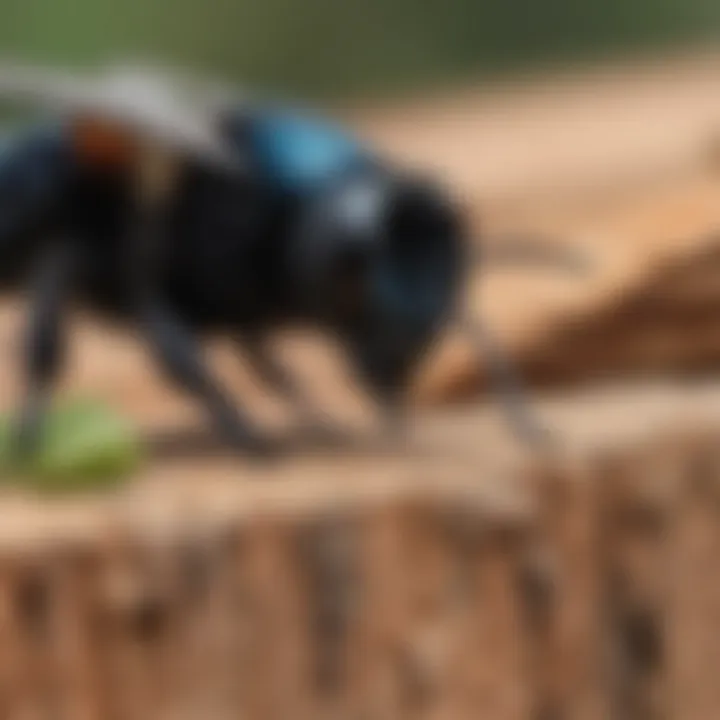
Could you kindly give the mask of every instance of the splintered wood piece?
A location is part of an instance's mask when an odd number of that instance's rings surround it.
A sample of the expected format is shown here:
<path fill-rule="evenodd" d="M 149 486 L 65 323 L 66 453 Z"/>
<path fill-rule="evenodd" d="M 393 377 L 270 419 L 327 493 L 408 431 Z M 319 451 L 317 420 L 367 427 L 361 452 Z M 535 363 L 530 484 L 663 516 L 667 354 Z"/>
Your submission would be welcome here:
<path fill-rule="evenodd" d="M 305 583 L 309 613 L 307 619 L 311 653 L 309 679 L 313 705 L 314 718 L 332 720 L 352 715 L 349 707 L 352 672 L 352 649 L 357 627 L 363 615 L 362 586 L 360 574 L 361 528 L 354 514 L 340 511 L 320 515 L 299 526 L 297 540 L 300 552 L 301 570 Z"/>
<path fill-rule="evenodd" d="M 247 674 L 245 686 L 247 696 L 242 700 L 246 715 L 259 720 L 283 720 L 289 717 L 305 720 L 313 718 L 312 696 L 310 691 L 312 654 L 310 649 L 308 624 L 309 614 L 306 580 L 299 571 L 295 532 L 293 527 L 269 518 L 262 518 L 251 524 L 242 558 L 242 575 L 247 596 L 247 608 L 252 618 L 251 663 L 245 667 Z"/>
<path fill-rule="evenodd" d="M 715 716 L 720 706 L 720 687 L 717 670 L 720 662 L 720 576 L 717 569 L 720 550 L 720 460 L 715 446 L 690 460 L 685 469 L 686 490 L 674 511 L 676 519 L 671 530 L 670 554 L 668 566 L 670 595 L 668 599 L 667 642 L 669 701 L 667 705 L 667 717 L 693 720 Z"/>
<path fill-rule="evenodd" d="M 110 715 L 111 709 L 106 691 L 107 678 L 103 675 L 108 667 L 104 653 L 105 630 L 100 612 L 100 564 L 103 558 L 101 548 L 96 548 L 88 552 L 69 549 L 49 572 L 52 595 L 48 610 L 49 635 L 48 640 L 53 672 L 53 705 L 59 717 L 75 720 L 103 720 Z"/>
<path fill-rule="evenodd" d="M 121 537 L 106 559 L 103 569 L 103 609 L 109 684 L 108 689 L 117 717 L 129 720 L 177 718 L 176 689 L 172 683 L 180 649 L 175 639 L 178 623 L 177 596 L 177 577 L 170 547 L 145 541 L 141 538 Z"/>
<path fill-rule="evenodd" d="M 529 570 L 535 573 L 536 590 L 547 595 L 541 602 L 547 602 L 544 635 L 537 648 L 536 665 L 540 707 L 550 714 L 562 712 L 578 720 L 600 720 L 607 716 L 603 702 L 606 690 L 603 660 L 603 614 L 604 540 L 601 527 L 601 496 L 598 484 L 587 468 L 577 461 L 569 461 L 562 470 L 548 472 L 539 479 L 542 500 L 540 552 L 531 559 L 537 564 Z"/>
<path fill-rule="evenodd" d="M 683 493 L 682 468 L 678 461 L 689 448 L 677 438 L 668 438 L 665 442 L 654 443 L 606 463 L 600 463 L 595 473 L 603 509 L 603 544 L 605 551 L 605 627 L 608 683 L 606 691 L 611 714 L 626 717 L 662 717 L 668 706 L 667 632 L 670 609 L 668 591 L 672 578 L 669 572 L 671 527 Z"/>
<path fill-rule="evenodd" d="M 359 571 L 361 585 L 358 601 L 361 607 L 353 641 L 353 654 L 351 658 L 351 682 L 349 704 L 352 717 L 371 717 L 380 720 L 398 720 L 404 716 L 400 677 L 401 641 L 408 617 L 406 580 L 409 571 L 405 556 L 405 538 L 406 508 L 389 506 L 374 513 L 363 521 Z"/>
<path fill-rule="evenodd" d="M 532 717 L 532 687 L 529 681 L 528 645 L 525 639 L 522 600 L 519 592 L 522 549 L 518 536 L 512 530 L 498 528 L 482 531 L 472 556 L 472 603 L 464 629 L 467 636 L 464 649 L 464 659 L 456 668 L 459 678 L 457 685 L 461 703 L 457 718 L 485 717 L 506 720 L 527 720 Z"/>
<path fill-rule="evenodd" d="M 3 557 L 0 561 L 0 716 L 9 720 L 42 720 L 47 709 L 44 705 L 44 690 L 31 647 L 27 640 L 21 609 L 22 600 L 18 598 L 18 589 L 22 575 L 17 559 Z"/>
<path fill-rule="evenodd" d="M 352 648 L 350 701 L 351 717 L 358 715 L 383 718 L 400 718 L 411 717 L 435 719 L 460 717 L 456 690 L 458 666 L 466 655 L 468 599 L 462 581 L 462 563 L 446 523 L 446 514 L 442 507 L 433 508 L 421 503 L 401 503 L 378 513 L 364 523 L 360 574 L 359 609 Z"/>
<path fill-rule="evenodd" d="M 461 565 L 451 516 L 442 505 L 434 507 L 424 503 L 408 517 L 406 569 L 415 568 L 407 576 L 409 624 L 405 640 L 406 715 L 431 720 L 456 718 L 460 709 L 455 691 L 457 665 L 467 639 L 464 624 L 468 609 L 468 599 L 462 571 L 467 569 Z"/>
<path fill-rule="evenodd" d="M 169 680 L 178 717 L 193 718 L 211 717 L 215 720 L 230 720 L 236 716 L 242 700 L 243 644 L 250 620 L 247 616 L 239 595 L 239 571 L 235 538 L 219 534 L 208 537 L 191 534 L 175 548 L 177 580 L 177 621 L 174 628 L 175 651 Z"/>

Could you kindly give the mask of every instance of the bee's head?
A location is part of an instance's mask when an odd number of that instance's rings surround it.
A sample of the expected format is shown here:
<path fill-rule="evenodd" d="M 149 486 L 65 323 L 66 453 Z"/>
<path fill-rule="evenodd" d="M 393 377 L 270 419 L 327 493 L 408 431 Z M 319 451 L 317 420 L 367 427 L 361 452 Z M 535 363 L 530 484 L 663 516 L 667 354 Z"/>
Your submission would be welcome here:
<path fill-rule="evenodd" d="M 389 393 L 404 385 L 453 312 L 462 285 L 465 245 L 461 216 L 455 205 L 438 186 L 415 177 L 374 169 L 350 177 L 322 192 L 303 229 L 302 241 L 297 244 L 297 266 L 315 310 L 347 344 L 356 370 L 373 390 Z"/>

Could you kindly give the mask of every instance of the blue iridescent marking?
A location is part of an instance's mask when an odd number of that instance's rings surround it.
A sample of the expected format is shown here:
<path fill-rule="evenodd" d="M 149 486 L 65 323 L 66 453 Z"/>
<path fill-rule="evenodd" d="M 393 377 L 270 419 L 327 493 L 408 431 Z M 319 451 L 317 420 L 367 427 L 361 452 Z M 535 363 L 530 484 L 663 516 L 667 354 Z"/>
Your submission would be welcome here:
<path fill-rule="evenodd" d="M 260 115 L 254 125 L 254 149 L 264 172 L 272 182 L 289 190 L 301 192 L 316 187 L 363 158 L 363 149 L 360 143 L 345 130 L 330 123 L 297 113 L 285 113 L 279 112 Z"/>

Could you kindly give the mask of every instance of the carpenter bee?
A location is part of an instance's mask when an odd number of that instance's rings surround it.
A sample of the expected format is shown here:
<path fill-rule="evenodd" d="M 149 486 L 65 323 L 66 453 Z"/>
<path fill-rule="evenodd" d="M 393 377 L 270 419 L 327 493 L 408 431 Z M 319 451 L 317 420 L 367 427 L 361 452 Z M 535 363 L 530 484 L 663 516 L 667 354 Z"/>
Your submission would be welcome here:
<path fill-rule="evenodd" d="M 36 446 L 47 406 L 64 357 L 66 304 L 72 299 L 108 319 L 127 323 L 139 331 L 165 374 L 199 402 L 223 440 L 244 453 L 267 456 L 274 449 L 216 379 L 201 355 L 202 338 L 211 332 L 230 335 L 245 352 L 259 378 L 312 417 L 318 415 L 301 387 L 267 350 L 268 334 L 284 324 L 312 325 L 334 334 L 346 350 L 349 364 L 387 417 L 401 426 L 405 392 L 415 370 L 442 331 L 458 319 L 474 258 L 464 215 L 446 189 L 434 181 L 385 161 L 348 131 L 312 114 L 261 99 L 250 101 L 186 86 L 148 72 L 118 68 L 89 76 L 17 67 L 0 72 L 0 101 L 44 108 L 47 117 L 9 135 L 0 162 L 0 290 L 13 291 L 30 281 L 33 286 L 24 361 L 26 394 L 17 416 L 17 449 L 28 453 Z M 515 426 L 526 437 L 537 438 L 537 427 L 520 401 L 519 386 L 507 360 L 475 320 L 471 328 L 489 356 Z"/>

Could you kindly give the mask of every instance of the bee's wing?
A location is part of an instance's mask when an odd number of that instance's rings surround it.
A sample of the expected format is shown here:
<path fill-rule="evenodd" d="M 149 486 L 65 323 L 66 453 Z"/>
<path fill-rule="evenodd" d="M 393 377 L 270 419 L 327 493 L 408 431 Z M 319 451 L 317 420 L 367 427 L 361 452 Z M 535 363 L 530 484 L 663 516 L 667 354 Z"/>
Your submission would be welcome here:
<path fill-rule="evenodd" d="M 0 101 L 17 105 L 26 105 L 32 108 L 59 110 L 80 101 L 83 95 L 83 86 L 80 80 L 67 72 L 52 68 L 26 65 L 5 62 L 0 64 Z"/>
<path fill-rule="evenodd" d="M 97 76 L 81 76 L 57 69 L 13 64 L 0 65 L 0 101 L 69 114 L 81 112 L 94 114 L 124 124 L 134 132 L 149 139 L 165 143 L 179 151 L 226 170 L 236 171 L 244 168 L 235 148 L 223 137 L 217 122 L 217 104 L 152 71 L 132 68 L 117 68 Z"/>

